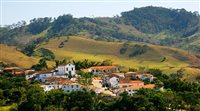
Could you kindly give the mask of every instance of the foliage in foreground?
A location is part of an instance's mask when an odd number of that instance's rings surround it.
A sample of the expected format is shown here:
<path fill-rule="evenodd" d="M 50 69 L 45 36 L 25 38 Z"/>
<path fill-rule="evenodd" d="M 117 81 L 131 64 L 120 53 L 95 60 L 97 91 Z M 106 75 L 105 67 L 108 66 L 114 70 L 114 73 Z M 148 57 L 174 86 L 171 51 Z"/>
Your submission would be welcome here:
<path fill-rule="evenodd" d="M 2 73 L 0 77 L 0 106 L 8 106 L 13 104 L 17 104 L 16 109 L 14 110 L 23 111 L 128 111 L 132 110 L 137 111 L 157 111 L 180 110 L 185 110 L 200 111 L 200 84 L 196 83 L 192 83 L 184 81 L 182 81 L 178 78 L 172 78 L 163 74 L 160 74 L 158 70 L 152 71 L 153 72 L 157 73 L 158 77 L 156 78 L 160 81 L 164 83 L 164 88 L 168 88 L 163 91 L 144 89 L 139 90 L 138 92 L 130 96 L 125 93 L 122 94 L 118 97 L 111 97 L 103 94 L 97 95 L 92 91 L 86 91 L 86 90 L 78 92 L 66 93 L 61 90 L 53 90 L 48 92 L 44 92 L 43 90 L 36 81 L 31 82 L 24 79 L 26 78 L 13 76 L 12 74 L 6 73 Z"/>

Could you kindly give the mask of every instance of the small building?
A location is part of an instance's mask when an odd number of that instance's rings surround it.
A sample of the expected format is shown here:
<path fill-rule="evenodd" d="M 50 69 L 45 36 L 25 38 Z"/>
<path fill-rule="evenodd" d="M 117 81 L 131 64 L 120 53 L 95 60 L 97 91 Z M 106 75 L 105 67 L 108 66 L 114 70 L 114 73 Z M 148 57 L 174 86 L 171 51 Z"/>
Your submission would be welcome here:
<path fill-rule="evenodd" d="M 18 67 L 5 67 L 7 68 L 3 68 L 2 71 L 5 72 L 9 73 L 14 74 L 17 72 L 21 72 L 21 69 Z"/>
<path fill-rule="evenodd" d="M 32 79 L 33 80 L 36 75 L 35 70 L 33 69 L 28 69 L 23 72 L 25 72 L 25 76 L 26 80 L 31 80 Z"/>
<path fill-rule="evenodd" d="M 113 77 L 109 79 L 110 84 L 112 88 L 118 88 L 119 79 L 117 77 Z"/>
<path fill-rule="evenodd" d="M 46 85 L 41 85 L 42 89 L 43 88 L 45 92 L 50 91 L 56 89 L 61 89 L 62 85 L 54 84 L 44 84 Z"/>
<path fill-rule="evenodd" d="M 149 80 L 151 83 L 153 81 L 154 77 L 152 74 L 143 73 L 133 72 L 128 72 L 124 75 L 129 76 L 133 79 L 147 80 Z"/>
<path fill-rule="evenodd" d="M 136 86 L 129 86 L 125 88 L 120 88 L 118 91 L 118 93 L 126 92 L 130 95 L 131 95 L 136 92 L 140 89 L 144 88 L 145 89 L 153 89 L 157 86 L 154 84 L 146 84 L 148 85 Z"/>
<path fill-rule="evenodd" d="M 92 67 L 85 69 L 84 69 L 81 71 L 88 72 L 92 72 L 94 74 L 102 74 L 115 73 L 119 72 L 119 68 L 116 66 L 92 66 Z"/>
<path fill-rule="evenodd" d="M 69 93 L 73 91 L 81 91 L 81 87 L 79 83 L 66 79 L 68 78 L 54 77 L 48 77 L 47 79 L 46 77 L 45 85 L 42 85 L 42 86 L 44 89 L 44 91 L 49 91 L 55 89 L 61 89 L 65 91 L 65 92 L 69 92 Z"/>
<path fill-rule="evenodd" d="M 79 84 L 75 82 L 69 81 L 63 84 L 61 89 L 65 91 L 65 92 L 69 92 L 69 93 L 73 91 L 81 91 L 81 89 L 80 84 Z"/>
<path fill-rule="evenodd" d="M 144 82 L 139 80 L 129 80 L 123 79 L 125 80 L 120 80 L 119 83 L 119 87 L 121 88 L 125 88 L 131 86 L 144 86 Z"/>
<path fill-rule="evenodd" d="M 68 75 L 75 76 L 76 73 L 75 66 L 74 64 L 69 63 L 65 65 L 61 65 L 56 68 L 56 74 L 58 75 L 62 75 L 60 76 L 64 75 Z"/>
<path fill-rule="evenodd" d="M 52 77 L 56 74 L 52 71 L 48 72 L 43 72 L 35 74 L 36 76 L 35 80 L 42 81 L 40 82 L 45 82 L 45 79 L 49 77 Z"/>

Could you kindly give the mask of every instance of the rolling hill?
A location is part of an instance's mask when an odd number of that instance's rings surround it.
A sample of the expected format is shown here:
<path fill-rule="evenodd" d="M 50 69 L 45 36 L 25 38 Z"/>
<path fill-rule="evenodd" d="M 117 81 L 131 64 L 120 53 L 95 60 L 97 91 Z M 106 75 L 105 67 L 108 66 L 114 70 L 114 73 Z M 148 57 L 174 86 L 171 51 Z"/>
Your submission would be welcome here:
<path fill-rule="evenodd" d="M 188 52 L 179 49 L 162 46 L 135 42 L 129 42 L 129 46 L 127 52 L 124 54 L 120 54 L 120 49 L 123 47 L 124 43 L 120 42 L 110 42 L 98 41 L 88 38 L 81 37 L 77 36 L 66 36 L 62 37 L 50 39 L 48 42 L 41 43 L 35 50 L 42 48 L 48 49 L 55 54 L 57 60 L 67 59 L 68 60 L 82 60 L 86 59 L 94 61 L 112 60 L 113 64 L 122 66 L 126 69 L 130 67 L 130 68 L 134 68 L 138 69 L 141 67 L 145 67 L 146 69 L 153 68 L 157 68 L 161 69 L 165 73 L 169 74 L 174 73 L 181 68 L 184 69 L 185 77 L 190 80 L 194 80 L 196 76 L 200 73 L 200 70 L 195 68 L 190 68 L 191 65 L 196 65 L 200 63 L 200 59 L 197 58 L 195 54 L 188 54 Z M 22 53 L 16 50 L 16 48 L 14 47 L 3 45 L 1 43 L 1 54 L 0 61 L 8 63 L 14 63 L 20 67 L 27 68 L 31 67 L 32 65 L 37 63 L 39 59 L 38 57 L 34 56 L 29 57 Z M 129 57 L 128 54 L 132 51 L 131 47 L 134 47 L 136 44 L 141 46 L 146 45 L 148 46 L 148 50 L 144 53 L 133 57 Z M 53 60 L 47 63 L 50 67 L 54 65 Z M 63 47 L 59 47 L 63 41 Z M 189 77 L 188 74 L 192 74 Z M 165 59 L 163 62 L 163 57 Z"/>
<path fill-rule="evenodd" d="M 166 73 L 173 73 L 183 67 L 186 73 L 194 72 L 194 75 L 200 72 L 199 69 L 190 68 L 193 66 L 200 66 L 200 45 L 199 18 L 199 14 L 195 12 L 190 12 L 183 9 L 169 9 L 161 7 L 146 6 L 148 7 L 134 8 L 133 10 L 122 12 L 120 16 L 108 17 L 86 18 L 88 17 L 76 18 L 69 14 L 65 14 L 53 19 L 48 17 L 40 18 L 35 18 L 30 21 L 30 24 L 27 24 L 23 21 L 13 25 L 2 27 L 0 27 L 0 41 L 1 47 L 0 51 L 1 55 L 0 60 L 7 63 L 14 63 L 21 67 L 27 68 L 37 63 L 40 58 L 34 55 L 39 54 L 38 49 L 42 48 L 47 49 L 53 52 L 57 59 L 78 60 L 88 59 L 95 61 L 102 61 L 107 59 L 111 60 L 115 64 L 127 67 L 138 68 L 142 67 L 149 68 L 157 68 L 161 69 Z M 52 66 L 55 62 L 50 61 L 48 66 Z"/>
<path fill-rule="evenodd" d="M 146 44 L 149 48 L 149 50 L 145 53 L 134 57 L 130 57 L 126 54 L 120 54 L 120 49 L 123 47 L 123 43 L 119 42 L 110 42 L 96 41 L 91 39 L 80 37 L 75 36 L 71 36 L 69 37 L 63 37 L 52 39 L 48 42 L 42 44 L 37 48 L 45 48 L 50 50 L 56 55 L 56 59 L 64 59 L 64 58 L 68 60 L 82 60 L 87 59 L 95 61 L 102 61 L 108 59 L 112 61 L 114 65 L 115 64 L 127 67 L 137 68 L 141 67 L 152 68 L 157 68 L 161 69 L 165 72 L 168 73 L 172 73 L 178 70 L 178 69 L 187 67 L 191 65 L 195 65 L 200 63 L 200 59 L 197 58 L 194 54 L 190 54 L 189 57 L 187 52 L 179 49 L 162 46 L 147 44 Z M 139 43 L 133 42 L 128 44 L 130 44 L 130 46 L 134 46 L 136 44 L 144 45 L 145 44 L 143 43 Z M 63 42 L 64 42 L 64 46 L 61 48 L 59 48 L 59 45 Z M 165 56 L 166 59 L 163 63 L 162 60 Z M 127 53 L 131 52 L 131 48 L 130 50 L 129 48 Z"/>
<path fill-rule="evenodd" d="M 22 68 L 30 68 L 32 65 L 37 64 L 40 58 L 30 57 L 24 54 L 19 51 L 17 51 L 15 47 L 8 46 L 6 45 L 0 44 L 0 61 L 1 61 L 5 63 L 13 63 Z M 51 67 L 54 63 L 52 62 L 48 62 L 49 66 Z"/>

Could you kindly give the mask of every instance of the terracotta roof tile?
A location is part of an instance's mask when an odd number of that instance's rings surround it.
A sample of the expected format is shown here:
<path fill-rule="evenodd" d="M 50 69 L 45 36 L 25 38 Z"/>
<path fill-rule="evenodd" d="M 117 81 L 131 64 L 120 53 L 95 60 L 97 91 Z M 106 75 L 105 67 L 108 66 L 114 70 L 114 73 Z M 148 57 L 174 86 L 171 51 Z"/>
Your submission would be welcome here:
<path fill-rule="evenodd" d="M 148 85 L 140 86 L 130 86 L 126 88 L 130 88 L 137 89 L 143 88 L 147 88 L 152 89 L 156 87 L 156 85 L 154 84 L 146 84 Z"/>
<path fill-rule="evenodd" d="M 5 68 L 1 69 L 3 70 L 12 70 L 21 69 L 18 67 L 7 67 Z"/>
<path fill-rule="evenodd" d="M 120 80 L 119 83 L 145 83 L 143 81 L 137 80 L 132 80 L 122 79 L 124 80 Z"/>
<path fill-rule="evenodd" d="M 116 66 L 94 66 L 87 69 L 102 69 L 100 70 L 107 69 L 113 69 L 118 67 Z"/>

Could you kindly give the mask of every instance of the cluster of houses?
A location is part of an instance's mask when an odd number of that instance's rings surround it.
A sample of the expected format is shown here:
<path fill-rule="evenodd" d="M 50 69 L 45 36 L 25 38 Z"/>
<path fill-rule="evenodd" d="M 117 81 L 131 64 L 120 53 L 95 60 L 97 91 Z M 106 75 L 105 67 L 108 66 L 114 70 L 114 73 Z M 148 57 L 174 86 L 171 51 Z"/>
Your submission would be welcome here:
<path fill-rule="evenodd" d="M 139 89 L 144 88 L 154 89 L 157 86 L 154 84 L 144 84 L 144 81 L 147 80 L 150 82 L 152 82 L 154 78 L 153 75 L 150 74 L 133 72 L 121 73 L 119 67 L 115 66 L 95 66 L 85 69 L 81 69 L 81 71 L 86 72 L 90 72 L 99 77 L 101 81 L 102 87 L 106 88 L 110 90 L 115 94 L 119 94 L 123 92 L 126 92 L 131 95 L 132 94 L 139 90 Z M 43 87 L 45 91 L 49 91 L 55 89 L 61 89 L 67 92 L 78 91 L 80 91 L 82 86 L 78 83 L 76 79 L 78 76 L 76 73 L 75 65 L 71 63 L 67 63 L 69 64 L 59 66 L 53 70 L 44 72 L 36 72 L 36 71 L 32 69 L 26 70 L 21 70 L 20 68 L 16 67 L 3 68 L 0 71 L 5 72 L 9 72 L 16 75 L 23 76 L 28 80 L 37 80 L 42 82 L 41 87 Z"/>

